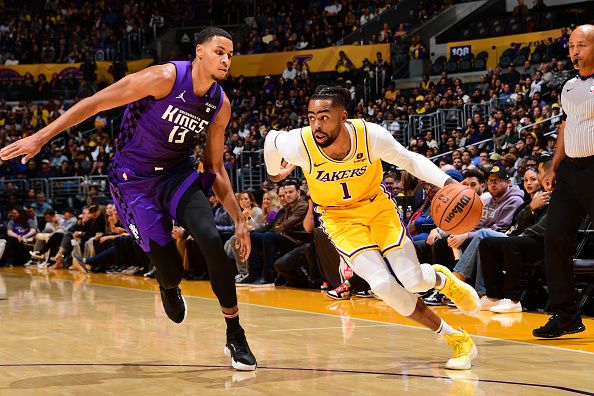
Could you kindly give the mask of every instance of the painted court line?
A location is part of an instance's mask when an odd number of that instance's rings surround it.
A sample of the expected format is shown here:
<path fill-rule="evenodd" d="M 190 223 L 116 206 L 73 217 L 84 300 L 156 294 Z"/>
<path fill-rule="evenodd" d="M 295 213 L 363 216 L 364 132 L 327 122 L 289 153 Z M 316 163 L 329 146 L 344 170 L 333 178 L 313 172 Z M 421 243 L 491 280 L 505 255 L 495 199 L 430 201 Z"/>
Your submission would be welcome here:
<path fill-rule="evenodd" d="M 269 332 L 280 332 L 301 331 L 311 331 L 322 330 L 337 329 L 341 329 L 344 327 L 342 326 L 330 326 L 328 327 L 319 327 L 303 328 L 281 329 L 277 329 L 269 330 Z M 386 327 L 390 327 L 394 326 L 394 324 L 388 323 L 385 324 L 379 324 L 363 326 L 360 325 L 356 327 L 359 328 L 365 328 Z M 357 319 L 355 318 L 350 318 L 349 316 L 349 319 Z"/>
<path fill-rule="evenodd" d="M 296 313 L 304 313 L 308 314 L 319 315 L 336 318 L 344 318 L 378 324 L 389 324 L 392 326 L 414 329 L 428 332 L 431 330 L 421 327 L 396 323 L 391 323 L 370 319 L 345 316 L 287 308 L 278 307 L 252 303 L 240 302 L 240 305 L 246 305 L 258 307 L 286 311 Z M 538 344 L 521 341 L 500 338 L 474 334 L 471 334 L 473 337 L 506 342 L 525 346 L 543 348 L 552 350 L 585 354 L 594 356 L 594 352 L 585 351 L 547 345 Z M 138 291 L 156 294 L 159 292 L 149 290 L 133 288 L 123 286 L 88 283 L 87 286 L 98 287 L 116 288 L 131 291 Z M 198 299 L 216 302 L 216 298 L 186 295 L 185 298 Z M 39 275 L 3 274 L 1 275 L 6 275 L 23 278 L 27 276 L 41 276 Z M 72 280 L 62 279 L 55 279 L 55 280 L 72 283 Z"/>
<path fill-rule="evenodd" d="M 314 372 L 321 372 L 343 374 L 377 375 L 408 378 L 443 379 L 454 381 L 462 381 L 508 385 L 524 386 L 534 388 L 550 389 L 583 395 L 594 395 L 594 393 L 578 389 L 561 386 L 511 381 L 482 379 L 473 379 L 455 378 L 447 376 L 430 375 L 422 374 L 400 373 L 373 371 L 367 371 L 343 369 L 327 369 L 292 367 L 277 367 L 259 366 L 257 370 L 272 370 Z M 23 364 L 0 364 L 0 367 L 151 367 L 190 368 L 213 369 L 229 369 L 229 365 L 208 365 L 186 364 L 164 364 L 110 363 L 38 363 L 25 363 Z"/>

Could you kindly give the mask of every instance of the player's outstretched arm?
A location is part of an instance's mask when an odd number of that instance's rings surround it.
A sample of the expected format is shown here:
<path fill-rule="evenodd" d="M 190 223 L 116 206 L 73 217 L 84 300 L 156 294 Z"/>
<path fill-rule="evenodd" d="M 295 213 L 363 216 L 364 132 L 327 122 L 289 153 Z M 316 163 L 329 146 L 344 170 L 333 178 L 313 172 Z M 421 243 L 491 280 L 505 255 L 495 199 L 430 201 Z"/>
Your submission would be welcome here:
<path fill-rule="evenodd" d="M 231 109 L 230 103 L 225 94 L 222 106 L 214 122 L 209 126 L 207 134 L 207 143 L 205 151 L 204 166 L 206 171 L 214 173 L 216 177 L 213 186 L 214 193 L 230 215 L 236 224 L 235 231 L 237 238 L 237 247 L 240 251 L 241 261 L 246 261 L 249 257 L 251 246 L 247 225 L 234 193 L 229 177 L 223 162 L 225 139 L 225 130 L 230 119 Z"/>
<path fill-rule="evenodd" d="M 169 94 L 175 82 L 176 74 L 175 66 L 171 64 L 165 64 L 151 67 L 129 75 L 91 96 L 81 100 L 57 119 L 31 136 L 19 140 L 3 148 L 0 152 L 0 158 L 7 160 L 23 155 L 23 164 L 36 155 L 44 144 L 63 131 L 102 111 L 121 106 L 148 96 L 152 96 L 159 99 Z"/>
<path fill-rule="evenodd" d="M 442 187 L 455 181 L 442 171 L 432 162 L 427 158 L 417 153 L 409 151 L 393 138 L 389 131 L 377 124 L 368 123 L 368 128 L 370 135 L 370 144 L 372 160 L 381 159 L 402 168 L 406 170 L 419 179 L 426 181 L 438 187 Z"/>

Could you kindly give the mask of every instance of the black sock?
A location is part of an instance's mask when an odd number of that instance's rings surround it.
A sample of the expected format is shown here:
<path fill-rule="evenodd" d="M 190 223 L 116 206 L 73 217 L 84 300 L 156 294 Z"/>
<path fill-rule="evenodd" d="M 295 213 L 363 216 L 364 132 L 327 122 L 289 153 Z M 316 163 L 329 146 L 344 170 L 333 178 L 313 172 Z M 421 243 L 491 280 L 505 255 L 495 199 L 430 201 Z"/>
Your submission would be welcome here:
<path fill-rule="evenodd" d="M 233 314 L 233 317 L 227 317 L 228 315 L 224 314 L 227 327 L 227 334 L 233 333 L 241 329 L 241 325 L 240 325 L 238 312 L 237 310 L 237 314 Z"/>

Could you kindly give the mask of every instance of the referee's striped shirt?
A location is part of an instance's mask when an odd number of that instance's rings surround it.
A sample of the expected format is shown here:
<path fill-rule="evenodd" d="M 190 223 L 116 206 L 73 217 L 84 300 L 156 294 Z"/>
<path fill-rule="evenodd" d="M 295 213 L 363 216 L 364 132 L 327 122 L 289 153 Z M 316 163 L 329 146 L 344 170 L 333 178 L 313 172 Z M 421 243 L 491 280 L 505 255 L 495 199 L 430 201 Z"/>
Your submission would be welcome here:
<path fill-rule="evenodd" d="M 561 99 L 561 103 L 563 110 L 567 117 L 564 132 L 564 142 L 565 152 L 568 157 L 577 158 L 594 156 L 594 75 L 583 77 L 578 76 L 566 82 L 562 90 Z"/>

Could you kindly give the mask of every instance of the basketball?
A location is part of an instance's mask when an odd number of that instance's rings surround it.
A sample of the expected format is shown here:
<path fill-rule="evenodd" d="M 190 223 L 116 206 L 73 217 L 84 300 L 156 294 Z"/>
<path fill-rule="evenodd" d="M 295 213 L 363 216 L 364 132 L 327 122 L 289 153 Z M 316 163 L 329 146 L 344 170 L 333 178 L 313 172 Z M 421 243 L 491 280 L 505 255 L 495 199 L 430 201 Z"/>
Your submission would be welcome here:
<path fill-rule="evenodd" d="M 481 200 L 474 190 L 467 186 L 458 183 L 454 183 L 446 186 L 437 192 L 432 201 L 430 210 L 436 225 L 444 231 L 453 234 L 462 234 L 471 231 L 478 223 L 482 215 L 483 205 Z"/>

